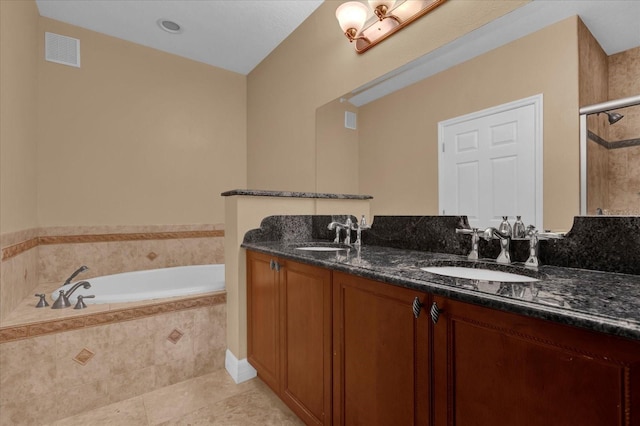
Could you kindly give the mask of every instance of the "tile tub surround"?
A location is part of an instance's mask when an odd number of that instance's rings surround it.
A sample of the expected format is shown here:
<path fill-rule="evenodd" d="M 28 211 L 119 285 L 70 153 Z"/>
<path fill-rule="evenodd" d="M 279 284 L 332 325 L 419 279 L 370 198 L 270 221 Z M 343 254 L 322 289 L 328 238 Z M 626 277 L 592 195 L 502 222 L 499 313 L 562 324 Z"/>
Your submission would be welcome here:
<path fill-rule="evenodd" d="M 51 423 L 57 420 L 123 400 L 188 379 L 223 369 L 226 346 L 226 307 L 223 297 L 209 296 L 209 302 L 188 306 L 173 302 L 174 311 L 158 304 L 103 314 L 81 317 L 87 322 L 96 322 L 76 329 L 53 332 L 19 340 L 7 341 L 0 344 L 0 425 Z"/>
<path fill-rule="evenodd" d="M 463 254 L 443 253 L 368 244 L 368 239 L 363 236 L 364 244 L 360 251 L 352 249 L 347 252 L 314 252 L 295 250 L 296 243 L 309 242 L 304 239 L 257 240 L 260 231 L 250 231 L 242 247 L 327 268 L 424 291 L 458 300 L 477 304 L 633 339 L 640 339 L 640 275 L 613 273 L 581 269 L 543 265 L 536 271 L 526 269 L 516 264 L 507 268 L 492 261 L 469 262 Z M 535 285 L 539 298 L 520 298 L 502 293 L 496 295 L 496 288 L 484 288 L 471 280 L 450 278 L 421 271 L 419 267 L 466 265 L 501 270 L 509 269 L 541 279 Z M 588 240 L 585 232 L 593 238 L 595 244 L 601 243 L 593 231 L 599 223 L 608 231 L 612 227 L 628 225 L 622 233 L 637 235 L 637 218 L 588 217 L 575 219 L 579 225 L 566 240 L 553 241 L 568 244 L 561 249 L 554 245 L 549 249 L 558 251 L 558 256 L 570 254 L 561 250 L 579 249 L 575 244 Z M 397 227 L 392 226 L 393 217 L 389 217 L 382 222 L 387 230 L 379 233 L 403 232 L 407 224 L 419 222 L 420 218 L 401 217 Z M 266 218 L 263 224 L 276 221 L 287 222 L 287 217 Z M 638 253 L 637 246 L 626 245 L 624 250 Z M 455 227 L 451 227 L 451 239 L 469 236 L 455 235 Z M 366 232 L 374 233 L 379 218 L 375 218 L 371 230 Z M 379 236 L 377 242 L 384 245 L 384 238 Z M 432 219 L 434 224 L 447 219 Z M 292 216 L 290 220 L 299 221 L 299 217 Z M 406 232 L 406 238 L 411 240 L 411 234 Z M 614 220 L 602 224 L 603 219 Z M 264 232 L 265 237 L 274 233 Z"/>
<path fill-rule="evenodd" d="M 26 296 L 32 296 L 36 287 L 45 284 L 51 284 L 55 289 L 74 271 L 81 265 L 87 265 L 90 269 L 77 278 L 82 279 L 122 272 L 186 265 L 216 263 L 224 263 L 224 235 L 223 224 L 215 225 L 166 225 L 132 226 L 56 227 L 35 229 L 2 235 L 2 273 L 0 289 L 0 320 L 6 318 Z"/>

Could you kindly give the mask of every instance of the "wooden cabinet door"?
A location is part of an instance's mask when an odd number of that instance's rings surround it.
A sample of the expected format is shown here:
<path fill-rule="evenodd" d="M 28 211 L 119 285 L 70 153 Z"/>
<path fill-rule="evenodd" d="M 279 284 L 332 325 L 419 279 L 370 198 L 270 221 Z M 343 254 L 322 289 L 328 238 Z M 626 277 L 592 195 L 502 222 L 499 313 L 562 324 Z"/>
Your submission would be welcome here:
<path fill-rule="evenodd" d="M 277 273 L 273 266 L 276 258 L 265 254 L 247 251 L 247 331 L 248 361 L 258 371 L 258 376 L 276 392 L 279 392 L 279 375 L 280 361 L 279 356 L 280 332 L 279 321 L 280 297 L 278 277 Z"/>
<path fill-rule="evenodd" d="M 442 311 L 433 329 L 435 418 L 435 425 L 485 426 L 506 425 L 531 426 L 568 425 L 590 426 L 640 425 L 640 342 L 623 339 L 532 318 L 435 297 L 435 301 Z"/>
<path fill-rule="evenodd" d="M 331 271 L 321 268 L 290 261 L 286 261 L 280 271 L 281 295 L 281 398 L 308 425 L 331 425 Z"/>
<path fill-rule="evenodd" d="M 404 288 L 345 274 L 333 272 L 334 356 L 334 424 L 350 426 L 380 426 L 429 425 L 429 329 L 428 314 L 423 310 L 416 320 L 412 311 L 412 305 L 415 298 L 426 304 L 427 295 Z"/>

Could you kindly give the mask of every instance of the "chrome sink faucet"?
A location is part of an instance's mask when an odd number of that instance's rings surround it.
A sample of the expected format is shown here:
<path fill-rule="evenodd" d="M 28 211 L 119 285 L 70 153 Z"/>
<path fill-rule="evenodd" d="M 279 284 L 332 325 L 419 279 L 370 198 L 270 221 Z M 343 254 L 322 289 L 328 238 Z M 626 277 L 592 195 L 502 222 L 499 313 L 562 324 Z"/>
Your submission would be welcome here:
<path fill-rule="evenodd" d="M 345 244 L 350 244 L 350 240 L 351 220 L 352 219 L 348 218 L 345 224 L 335 221 L 329 223 L 327 228 L 330 230 L 335 230 L 336 234 L 335 238 L 333 242 L 338 244 L 340 241 L 340 231 L 343 229 L 347 230 L 347 235 L 345 238 Z"/>
<path fill-rule="evenodd" d="M 467 257 L 470 260 L 478 260 L 479 256 L 478 247 L 480 235 L 479 236 L 480 230 L 477 228 L 470 229 L 455 229 L 456 233 L 461 234 L 471 234 L 471 243 L 472 247 L 470 252 Z"/>
<path fill-rule="evenodd" d="M 351 238 L 351 230 L 356 231 L 356 241 L 352 244 L 357 247 L 361 246 L 361 234 L 363 230 L 371 229 L 366 222 L 364 214 L 360 223 L 352 221 L 349 216 L 344 224 L 339 222 L 334 221 L 328 224 L 328 230 L 336 230 L 336 236 L 333 242 L 336 243 L 340 243 L 340 230 L 344 229 L 346 231 L 346 235 L 343 243 L 346 245 L 352 245 Z"/>
<path fill-rule="evenodd" d="M 540 232 L 531 224 L 527 229 L 526 237 L 529 241 L 530 248 L 529 249 L 529 256 L 525 263 L 525 266 L 528 267 L 536 268 L 540 266 L 539 255 L 539 240 L 558 239 L 564 238 L 564 233 L 548 232 Z"/>
<path fill-rule="evenodd" d="M 489 241 L 496 238 L 500 240 L 501 252 L 495 261 L 498 263 L 507 264 L 511 264 L 510 249 L 510 239 L 511 241 L 510 234 L 504 233 L 493 227 L 489 227 L 483 231 L 482 236 L 486 241 Z"/>
<path fill-rule="evenodd" d="M 346 235 L 344 240 L 344 244 L 351 245 L 351 231 L 353 228 L 353 224 L 349 216 L 344 224 L 335 221 L 328 224 L 328 230 L 336 230 L 336 236 L 333 242 L 336 243 L 340 243 L 340 230 L 344 229 L 346 231 Z"/>
<path fill-rule="evenodd" d="M 357 237 L 355 243 L 353 244 L 357 247 L 361 247 L 362 243 L 361 239 L 362 231 L 365 230 L 370 229 L 370 227 L 367 223 L 364 215 L 363 214 L 360 223 L 355 223 L 352 227 L 357 233 Z"/>

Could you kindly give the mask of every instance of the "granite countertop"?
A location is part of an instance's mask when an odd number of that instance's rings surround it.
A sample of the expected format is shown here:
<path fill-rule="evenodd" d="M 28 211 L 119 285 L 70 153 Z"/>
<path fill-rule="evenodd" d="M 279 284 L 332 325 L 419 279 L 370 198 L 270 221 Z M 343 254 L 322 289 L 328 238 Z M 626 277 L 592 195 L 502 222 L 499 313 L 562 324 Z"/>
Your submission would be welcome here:
<path fill-rule="evenodd" d="M 534 317 L 632 339 L 640 340 L 640 275 L 625 274 L 556 266 L 544 265 L 535 270 L 524 267 L 522 262 L 515 262 L 511 265 L 501 265 L 489 259 L 472 262 L 463 255 L 452 252 L 449 242 L 443 250 L 449 252 L 427 251 L 378 245 L 367 245 L 367 239 L 361 248 L 346 247 L 342 250 L 326 252 L 299 250 L 301 246 L 330 244 L 331 238 L 309 238 L 314 232 L 291 235 L 282 224 L 287 223 L 290 229 L 299 229 L 300 222 L 277 219 L 259 230 L 249 231 L 241 247 L 276 256 L 426 292 L 461 301 Z M 425 272 L 419 268 L 428 266 L 456 266 L 479 267 L 527 275 L 540 280 L 532 283 L 505 283 L 456 278 Z M 452 241 L 461 241 L 453 237 Z"/>
<path fill-rule="evenodd" d="M 347 199 L 366 200 L 374 198 L 370 195 L 346 194 L 323 193 L 307 192 L 278 191 L 272 190 L 261 190 L 239 189 L 222 192 L 220 196 L 249 196 L 272 197 L 304 198 L 327 199 Z"/>

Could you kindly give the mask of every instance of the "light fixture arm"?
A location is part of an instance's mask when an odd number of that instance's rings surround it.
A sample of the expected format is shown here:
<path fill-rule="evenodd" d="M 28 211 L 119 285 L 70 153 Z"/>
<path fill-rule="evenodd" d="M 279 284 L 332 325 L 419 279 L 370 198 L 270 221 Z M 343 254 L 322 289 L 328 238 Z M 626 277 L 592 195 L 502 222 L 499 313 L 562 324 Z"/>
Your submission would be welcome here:
<path fill-rule="evenodd" d="M 370 43 L 370 40 L 366 37 L 362 35 L 358 36 L 357 35 L 357 30 L 354 28 L 349 28 L 345 33 L 346 37 L 348 38 L 350 42 L 353 42 L 357 40 L 362 40 L 367 43 Z"/>
<path fill-rule="evenodd" d="M 389 10 L 388 6 L 384 4 L 382 4 L 377 6 L 374 10 L 375 15 L 378 17 L 379 21 L 383 21 L 385 19 L 391 19 L 395 20 L 398 24 L 401 24 L 401 19 L 396 16 L 392 14 L 388 14 Z"/>

